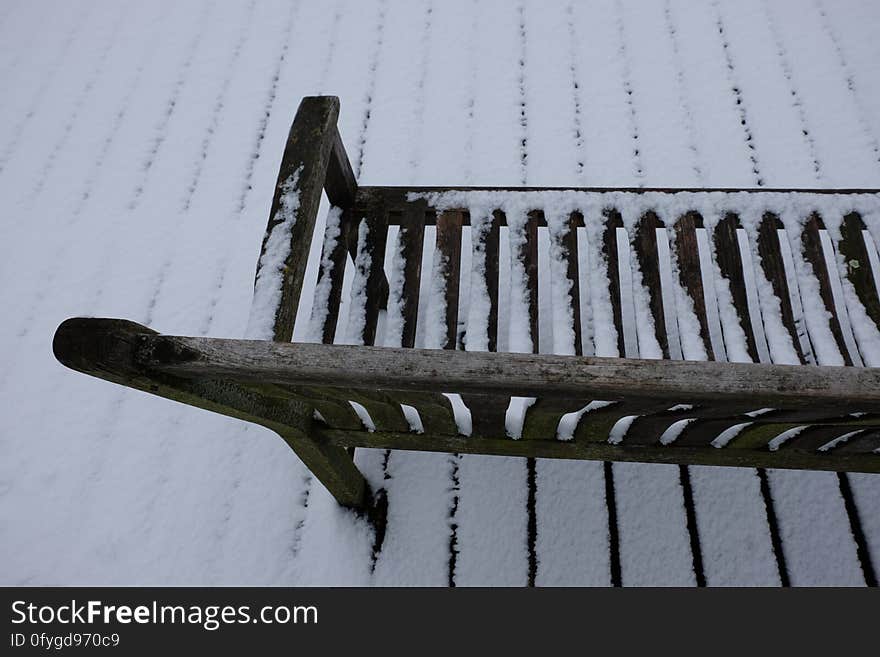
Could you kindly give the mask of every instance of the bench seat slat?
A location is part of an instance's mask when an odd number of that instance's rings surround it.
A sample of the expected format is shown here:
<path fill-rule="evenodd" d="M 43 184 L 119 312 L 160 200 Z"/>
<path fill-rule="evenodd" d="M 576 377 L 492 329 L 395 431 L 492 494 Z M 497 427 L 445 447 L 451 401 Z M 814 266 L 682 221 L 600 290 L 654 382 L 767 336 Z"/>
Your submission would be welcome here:
<path fill-rule="evenodd" d="M 858 354 L 851 353 L 850 346 L 837 313 L 830 275 L 836 275 L 836 269 L 830 272 L 827 266 L 823 243 L 822 234 L 825 230 L 819 214 L 813 213 L 806 222 L 802 235 L 802 241 L 804 256 L 811 266 L 814 274 L 819 283 L 820 293 L 825 308 L 829 315 L 829 326 L 845 365 L 851 366 L 860 361 Z"/>

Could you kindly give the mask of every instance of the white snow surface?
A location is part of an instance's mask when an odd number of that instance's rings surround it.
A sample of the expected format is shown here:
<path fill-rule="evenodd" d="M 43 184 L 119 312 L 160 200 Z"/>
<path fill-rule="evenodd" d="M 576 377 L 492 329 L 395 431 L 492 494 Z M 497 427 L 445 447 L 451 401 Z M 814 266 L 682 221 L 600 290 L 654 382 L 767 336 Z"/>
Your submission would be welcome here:
<path fill-rule="evenodd" d="M 754 469 L 688 468 L 696 527 L 690 528 L 680 470 L 668 465 L 616 464 L 611 469 L 619 544 L 609 536 L 608 474 L 600 463 L 536 460 L 533 545 L 529 543 L 528 470 L 525 459 L 358 450 L 355 459 L 371 486 L 388 492 L 388 527 L 377 556 L 371 526 L 336 504 L 285 444 L 270 431 L 122 388 L 66 370 L 51 356 L 51 336 L 62 319 L 78 315 L 128 318 L 169 334 L 271 338 L 277 286 L 298 199 L 290 183 L 254 289 L 254 275 L 286 135 L 300 97 L 324 93 L 341 97 L 340 134 L 362 184 L 642 187 L 880 187 L 880 5 L 870 0 L 722 0 L 701 4 L 683 0 L 448 0 L 248 0 L 176 2 L 7 0 L 0 19 L 0 197 L 3 201 L 0 271 L 0 399 L 0 584 L 449 585 L 525 585 L 532 551 L 537 585 L 609 585 L 615 556 L 623 585 L 694 585 L 697 577 L 689 532 L 696 531 L 704 578 L 709 585 L 779 585 L 781 578 L 770 535 L 763 486 Z M 699 209 L 709 230 L 731 208 L 740 213 L 768 346 L 761 358 L 784 364 L 799 360 L 755 246 L 759 220 L 767 209 L 782 218 L 802 300 L 803 325 L 818 364 L 843 364 L 812 269 L 803 257 L 799 231 L 811 211 L 821 213 L 830 243 L 837 243 L 843 214 L 856 209 L 880 244 L 880 196 L 850 195 L 594 193 L 568 190 L 507 195 L 463 191 L 429 197 L 437 207 L 468 207 L 473 225 L 464 231 L 459 325 L 465 350 L 488 350 L 483 258 L 475 248 L 494 208 L 504 209 L 512 227 L 501 230 L 498 350 L 531 351 L 522 267 L 514 256 L 527 211 L 543 208 L 549 227 L 540 229 L 539 349 L 562 354 L 574 353 L 573 320 L 581 322 L 584 355 L 619 356 L 601 242 L 603 207 L 617 207 L 630 240 L 641 213 L 653 208 L 668 227 L 672 289 L 681 356 L 706 359 L 692 302 L 679 282 L 672 225 L 684 210 Z M 864 585 L 865 577 L 839 481 L 834 473 L 768 471 L 767 478 L 789 579 L 795 585 Z M 315 285 L 322 258 L 339 237 L 339 211 L 322 202 L 293 339 L 319 342 L 329 285 Z M 430 230 L 426 230 L 416 346 L 439 347 L 445 314 Z M 880 333 L 858 302 L 838 252 L 836 302 L 846 308 L 858 357 L 868 366 L 880 366 Z M 359 226 L 359 266 L 347 265 L 336 342 L 360 343 L 363 324 L 366 223 Z M 874 570 L 880 568 L 880 475 L 848 477 Z M 660 357 L 637 260 L 631 257 L 632 357 Z M 710 258 L 723 348 L 731 360 L 748 360 L 745 338 L 712 252 Z M 385 262 L 392 293 L 376 344 L 399 345 L 401 258 L 391 231 Z M 574 208 L 586 217 L 577 234 L 581 315 L 574 318 L 559 235 Z M 584 400 L 558 427 L 564 441 L 602 400 Z M 470 413 L 452 396 L 460 431 L 470 434 Z M 745 426 L 737 425 L 715 440 L 720 449 Z M 625 440 L 629 417 L 617 425 L 611 440 Z M 665 437 L 673 443 L 685 420 Z"/>

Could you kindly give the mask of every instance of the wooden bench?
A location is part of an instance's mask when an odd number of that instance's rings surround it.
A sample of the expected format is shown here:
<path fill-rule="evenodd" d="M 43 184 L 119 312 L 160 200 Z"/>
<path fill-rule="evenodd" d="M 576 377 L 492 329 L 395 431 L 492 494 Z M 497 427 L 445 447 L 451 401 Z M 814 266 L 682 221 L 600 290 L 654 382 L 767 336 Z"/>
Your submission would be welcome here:
<path fill-rule="evenodd" d="M 880 354 L 863 353 L 854 333 L 880 327 L 877 251 L 862 219 L 880 206 L 877 190 L 701 190 L 358 187 L 337 130 L 338 100 L 332 96 L 303 99 L 288 137 L 257 270 L 248 340 L 169 336 L 121 319 L 76 318 L 62 322 L 54 338 L 54 355 L 67 367 L 126 386 L 268 427 L 280 435 L 343 506 L 364 507 L 370 493 L 352 458 L 352 448 L 362 447 L 556 458 L 880 472 L 880 370 L 861 366 L 880 361 Z M 327 222 L 311 320 L 317 343 L 291 343 L 323 189 L 333 207 Z M 622 357 L 588 357 L 581 308 L 588 277 L 592 311 L 609 313 L 616 333 L 602 349 Z M 416 349 L 425 233 L 435 234 L 434 289 L 426 349 Z M 554 354 L 539 353 L 539 259 L 550 257 L 554 342 Z M 347 345 L 335 344 L 347 258 L 352 258 L 355 281 Z M 499 261 L 510 262 L 510 336 L 507 353 L 501 353 Z M 396 227 L 396 275 L 389 286 L 384 267 L 390 225 Z M 384 308 L 395 322 L 390 346 L 374 346 Z M 470 317 L 459 318 L 459 280 L 470 280 Z M 843 354 L 841 366 L 816 366 L 830 343 Z M 743 353 L 729 356 L 753 362 L 725 362 L 739 330 Z M 725 301 L 736 310 L 736 327 L 720 313 Z M 789 346 L 789 365 L 771 348 L 781 342 Z M 662 359 L 636 359 L 643 352 L 653 345 Z M 539 251 L 539 231 L 546 232 L 549 255 Z M 470 253 L 471 270 L 462 272 L 462 249 Z M 502 233 L 509 239 L 509 254 L 502 258 Z M 798 289 L 798 279 L 812 281 L 815 289 Z"/>

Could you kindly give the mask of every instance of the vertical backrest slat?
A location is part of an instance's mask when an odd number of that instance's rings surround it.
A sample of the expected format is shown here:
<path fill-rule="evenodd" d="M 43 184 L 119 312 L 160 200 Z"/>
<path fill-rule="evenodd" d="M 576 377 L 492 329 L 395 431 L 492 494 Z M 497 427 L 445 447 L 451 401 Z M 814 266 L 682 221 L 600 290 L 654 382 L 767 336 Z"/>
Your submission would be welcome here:
<path fill-rule="evenodd" d="M 362 269 L 361 274 L 366 280 L 366 288 L 365 315 L 362 333 L 363 345 L 375 345 L 379 311 L 387 306 L 388 290 L 384 270 L 384 262 L 388 228 L 387 217 L 384 208 L 378 207 L 373 209 L 363 220 L 366 225 L 366 240 L 362 247 L 362 251 L 358 256 L 358 266 Z"/>
<path fill-rule="evenodd" d="M 607 276 L 609 284 L 609 295 L 612 308 L 613 322 L 617 334 L 618 356 L 623 357 L 637 357 L 638 354 L 631 351 L 627 354 L 627 342 L 625 338 L 625 332 L 622 315 L 622 300 L 619 262 L 618 237 L 617 229 L 623 227 L 622 217 L 616 209 L 608 209 L 604 211 L 605 227 L 603 234 L 602 252 L 607 264 Z"/>
<path fill-rule="evenodd" d="M 459 301 L 459 291 L 463 211 L 442 211 L 436 219 L 436 245 L 437 253 L 440 258 L 440 266 L 437 273 L 443 281 L 445 314 L 445 329 L 442 346 L 443 349 L 455 349 L 457 341 Z"/>
<path fill-rule="evenodd" d="M 346 258 L 350 250 L 350 244 L 355 223 L 355 215 L 352 209 L 342 210 L 338 220 L 338 227 L 327 226 L 327 232 L 338 229 L 338 234 L 328 252 L 328 242 L 326 238 L 322 248 L 321 265 L 318 273 L 317 288 L 320 289 L 324 280 L 329 277 L 329 290 L 326 300 L 326 313 L 324 317 L 322 326 L 316 327 L 323 343 L 332 344 L 335 339 L 342 294 L 346 264 Z M 316 309 L 313 308 L 313 316 Z"/>
<path fill-rule="evenodd" d="M 538 226 L 543 219 L 543 213 L 539 211 L 530 211 L 524 229 L 524 233 L 518 252 L 511 256 L 519 259 L 524 269 L 528 308 L 528 326 L 532 353 L 538 353 L 539 341 L 538 306 Z M 511 276 L 517 267 L 512 267 Z"/>
<path fill-rule="evenodd" d="M 482 238 L 485 275 L 484 279 L 490 306 L 487 321 L 488 351 L 496 351 L 498 343 L 499 311 L 499 272 L 500 228 L 503 218 L 502 212 L 496 210 L 492 214 L 492 219 L 486 233 Z M 480 239 L 480 236 L 476 236 L 473 230 L 474 239 Z"/>
<path fill-rule="evenodd" d="M 400 227 L 398 235 L 401 256 L 403 260 L 403 279 L 401 292 L 403 325 L 401 336 L 401 347 L 411 348 L 415 345 L 422 267 L 423 245 L 425 228 L 426 206 L 424 202 L 413 202 L 408 204 L 400 220 Z"/>
<path fill-rule="evenodd" d="M 570 300 L 572 312 L 574 339 L 574 354 L 579 355 L 583 354 L 583 340 L 582 335 L 580 294 L 579 283 L 580 277 L 579 266 L 577 228 L 583 224 L 583 216 L 579 211 L 575 211 L 570 214 L 564 230 L 559 240 L 559 246 L 566 257 L 566 278 L 570 287 Z"/>

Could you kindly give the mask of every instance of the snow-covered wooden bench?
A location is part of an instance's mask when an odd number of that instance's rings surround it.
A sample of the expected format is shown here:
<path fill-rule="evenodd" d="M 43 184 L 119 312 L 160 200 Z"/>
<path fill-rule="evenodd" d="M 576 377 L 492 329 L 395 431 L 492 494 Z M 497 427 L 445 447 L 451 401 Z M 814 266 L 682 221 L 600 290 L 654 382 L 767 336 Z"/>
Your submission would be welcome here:
<path fill-rule="evenodd" d="M 68 367 L 130 387 L 268 427 L 280 435 L 343 506 L 362 507 L 369 498 L 367 487 L 352 458 L 351 448 L 362 447 L 538 457 L 880 472 L 880 370 L 863 366 L 880 363 L 877 249 L 863 221 L 880 218 L 880 195 L 874 190 L 732 190 L 478 189 L 358 187 L 337 130 L 338 100 L 332 97 L 304 98 L 290 131 L 257 270 L 254 301 L 247 340 L 169 336 L 122 319 L 77 318 L 64 321 L 54 336 L 54 355 Z M 323 189 L 333 207 L 328 217 L 311 318 L 316 343 L 291 343 Z M 348 344 L 335 344 L 347 260 L 353 257 L 355 286 Z M 597 323 L 603 312 L 616 333 L 591 336 L 599 352 L 622 357 L 587 356 L 584 317 Z M 420 285 L 426 233 L 436 236 L 430 287 Z M 539 353 L 539 315 L 550 309 L 553 353 Z M 389 285 L 384 266 L 389 225 L 395 228 L 395 273 Z M 501 335 L 499 279 L 507 281 L 509 336 Z M 459 315 L 459 280 L 469 280 L 467 323 Z M 539 258 L 553 280 L 542 284 L 552 298 L 539 304 Z M 428 289 L 432 313 L 419 313 L 420 289 Z M 421 330 L 425 349 L 416 349 L 418 318 L 432 322 Z M 373 346 L 386 307 L 384 346 Z M 539 254 L 539 229 L 548 236 Z M 462 268 L 463 247 L 471 266 Z M 497 353 L 503 336 L 508 353 Z"/>

